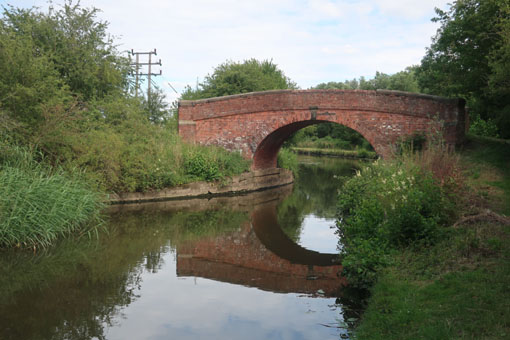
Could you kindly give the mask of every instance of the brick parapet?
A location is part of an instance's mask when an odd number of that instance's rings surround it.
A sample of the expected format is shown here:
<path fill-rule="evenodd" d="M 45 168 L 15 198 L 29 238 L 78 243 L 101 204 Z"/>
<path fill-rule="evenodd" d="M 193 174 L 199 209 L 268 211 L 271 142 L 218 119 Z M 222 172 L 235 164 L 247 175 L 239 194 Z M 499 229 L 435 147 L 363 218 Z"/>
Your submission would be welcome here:
<path fill-rule="evenodd" d="M 379 90 L 375 91 L 361 90 L 278 90 L 274 91 L 257 92 L 228 96 L 192 101 L 181 101 L 179 105 L 180 119 L 194 121 L 232 115 L 247 114 L 263 111 L 309 110 L 312 106 L 321 111 L 333 110 L 338 111 L 372 111 L 415 116 L 427 118 L 435 118 L 438 114 L 442 120 L 449 120 L 454 117 L 459 107 L 459 99 L 451 99 L 435 96 L 397 91 Z"/>

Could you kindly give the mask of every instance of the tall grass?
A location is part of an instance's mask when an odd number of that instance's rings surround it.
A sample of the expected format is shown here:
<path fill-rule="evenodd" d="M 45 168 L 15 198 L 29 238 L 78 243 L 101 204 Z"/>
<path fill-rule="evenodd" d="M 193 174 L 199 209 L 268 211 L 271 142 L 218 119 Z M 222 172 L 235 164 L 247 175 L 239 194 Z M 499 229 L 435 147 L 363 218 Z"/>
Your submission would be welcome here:
<path fill-rule="evenodd" d="M 33 152 L 15 147 L 6 148 L 4 145 L 1 153 L 2 161 L 0 168 L 0 247 L 47 247 L 61 237 L 75 233 L 88 234 L 94 233 L 101 224 L 100 212 L 104 206 L 102 195 L 89 189 L 86 183 L 76 174 L 72 177 L 67 176 L 60 170 L 52 169 L 42 163 L 35 161 Z"/>

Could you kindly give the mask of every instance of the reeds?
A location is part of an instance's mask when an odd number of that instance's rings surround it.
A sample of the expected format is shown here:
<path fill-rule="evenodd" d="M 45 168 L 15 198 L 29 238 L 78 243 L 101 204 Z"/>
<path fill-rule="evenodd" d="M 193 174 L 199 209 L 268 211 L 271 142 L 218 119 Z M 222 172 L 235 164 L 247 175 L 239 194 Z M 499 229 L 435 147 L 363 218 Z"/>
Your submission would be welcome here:
<path fill-rule="evenodd" d="M 74 233 L 89 234 L 96 232 L 101 223 L 100 212 L 104 206 L 103 199 L 100 194 L 89 189 L 86 183 L 76 177 L 65 176 L 62 171 L 50 169 L 33 160 L 33 155 L 28 150 L 18 149 L 0 167 L 0 247 L 47 247 L 60 237 Z"/>

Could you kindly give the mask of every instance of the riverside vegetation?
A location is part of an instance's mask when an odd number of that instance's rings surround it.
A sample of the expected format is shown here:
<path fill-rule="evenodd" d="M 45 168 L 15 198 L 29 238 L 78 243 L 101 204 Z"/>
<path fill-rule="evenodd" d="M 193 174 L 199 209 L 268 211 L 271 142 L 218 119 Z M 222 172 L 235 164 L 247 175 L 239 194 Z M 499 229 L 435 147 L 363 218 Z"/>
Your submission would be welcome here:
<path fill-rule="evenodd" d="M 510 333 L 510 318 L 508 285 L 510 281 L 510 218 L 504 216 L 510 212 L 510 149 L 505 141 L 497 141 L 471 136 L 460 153 L 453 153 L 440 145 L 415 153 L 408 152 L 390 161 L 380 161 L 365 167 L 345 184 L 338 201 L 338 230 L 342 238 L 342 251 L 344 271 L 351 285 L 370 290 L 366 311 L 356 330 L 356 338 L 361 339 L 485 339 L 507 338 Z"/>
<path fill-rule="evenodd" d="M 87 9 L 69 1 L 60 9 L 51 8 L 45 13 L 37 9 L 21 9 L 10 6 L 4 7 L 0 25 L 0 247 L 46 247 L 62 236 L 96 233 L 101 219 L 100 212 L 107 197 L 106 193 L 153 190 L 199 180 L 210 181 L 241 173 L 249 169 L 249 163 L 237 153 L 230 153 L 220 148 L 189 145 L 182 142 L 177 134 L 175 116 L 165 103 L 161 90 L 152 91 L 151 98 L 135 97 L 130 74 L 130 59 L 121 56 L 107 32 L 107 24 L 97 19 L 97 9 Z"/>
<path fill-rule="evenodd" d="M 384 88 L 383 82 L 391 89 L 421 92 L 443 96 L 465 98 L 470 109 L 470 135 L 466 144 L 456 153 L 437 147 L 418 153 L 405 153 L 390 161 L 379 162 L 362 170 L 359 175 L 348 181 L 339 197 L 338 232 L 344 237 L 342 253 L 346 274 L 353 285 L 370 290 L 366 310 L 355 331 L 357 339 L 501 339 L 510 337 L 509 285 L 510 281 L 510 203 L 510 151 L 508 139 L 510 85 L 508 81 L 510 15 L 510 3 L 506 1 L 459 0 L 450 5 L 448 10 L 436 9 L 437 17 L 432 20 L 440 23 L 440 27 L 420 65 L 411 67 L 392 76 L 379 73 L 371 82 L 364 79 L 319 85 L 325 88 Z"/>

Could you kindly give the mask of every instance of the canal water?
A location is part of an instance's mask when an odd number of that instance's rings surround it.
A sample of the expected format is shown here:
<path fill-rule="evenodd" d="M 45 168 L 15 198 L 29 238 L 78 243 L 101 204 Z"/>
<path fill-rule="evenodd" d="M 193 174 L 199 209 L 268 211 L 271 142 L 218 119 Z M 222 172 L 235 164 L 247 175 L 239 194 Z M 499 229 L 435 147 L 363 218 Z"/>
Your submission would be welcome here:
<path fill-rule="evenodd" d="M 354 174 L 357 163 L 346 160 L 302 156 L 300 160 L 299 175 L 293 185 L 242 196 L 117 206 L 112 207 L 108 224 L 98 238 L 67 240 L 48 250 L 31 253 L 16 251 L 0 251 L 0 339 L 308 339 L 346 339 L 357 315 L 345 292 L 337 257 L 339 244 L 334 230 L 336 193 L 345 178 Z"/>

